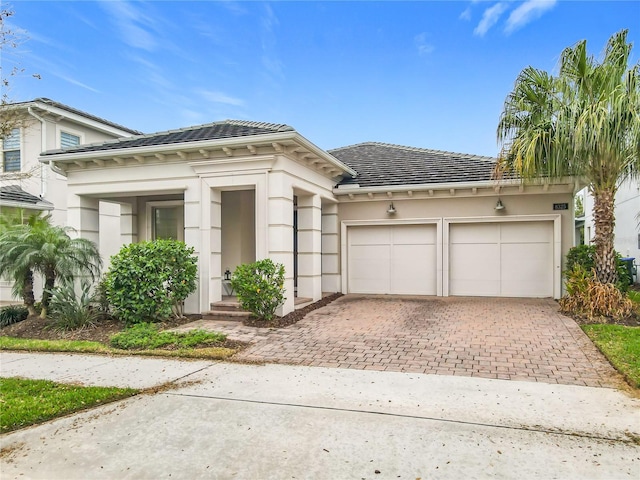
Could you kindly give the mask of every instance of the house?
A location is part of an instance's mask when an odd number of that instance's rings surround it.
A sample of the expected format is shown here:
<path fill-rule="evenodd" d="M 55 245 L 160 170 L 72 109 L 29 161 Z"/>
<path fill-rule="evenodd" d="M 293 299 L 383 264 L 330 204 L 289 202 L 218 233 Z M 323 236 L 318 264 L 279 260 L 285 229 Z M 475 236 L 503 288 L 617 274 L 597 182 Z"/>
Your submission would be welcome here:
<path fill-rule="evenodd" d="M 627 178 L 619 187 L 615 197 L 615 207 L 614 248 L 624 257 L 634 258 L 637 266 L 640 262 L 640 183 L 637 179 Z M 582 189 L 578 194 L 584 206 L 583 231 L 585 244 L 591 244 L 595 233 L 593 214 L 593 198 L 586 189 Z"/>
<path fill-rule="evenodd" d="M 66 177 L 37 161 L 41 151 L 72 147 L 87 143 L 101 142 L 129 135 L 139 135 L 139 132 L 43 97 L 29 101 L 4 105 L 0 109 L 4 121 L 10 121 L 13 127 L 9 135 L 1 140 L 2 154 L 0 158 L 0 210 L 3 214 L 21 209 L 26 215 L 43 210 L 50 213 L 55 224 L 62 225 L 67 224 L 67 204 Z M 104 204 L 101 213 L 104 233 L 101 242 L 105 256 L 115 253 L 120 244 L 110 245 L 108 232 L 114 222 L 119 226 L 119 210 L 113 210 L 113 204 Z M 11 282 L 0 281 L 0 300 L 6 301 L 10 299 Z"/>
<path fill-rule="evenodd" d="M 364 143 L 325 152 L 288 125 L 230 120 L 192 127 L 44 152 L 39 160 L 67 178 L 67 220 L 82 236 L 99 242 L 99 202 L 117 203 L 120 210 L 120 242 L 125 243 L 161 237 L 178 238 L 193 246 L 199 258 L 198 290 L 186 300 L 185 312 L 205 312 L 222 297 L 224 272 L 244 263 L 268 257 L 285 266 L 287 300 L 278 313 L 283 315 L 295 309 L 295 299 L 319 300 L 324 292 L 389 294 L 561 297 L 562 258 L 573 244 L 574 225 L 573 200 L 578 185 L 572 179 L 523 186 L 517 179 L 492 180 L 493 158 L 376 143 Z"/>

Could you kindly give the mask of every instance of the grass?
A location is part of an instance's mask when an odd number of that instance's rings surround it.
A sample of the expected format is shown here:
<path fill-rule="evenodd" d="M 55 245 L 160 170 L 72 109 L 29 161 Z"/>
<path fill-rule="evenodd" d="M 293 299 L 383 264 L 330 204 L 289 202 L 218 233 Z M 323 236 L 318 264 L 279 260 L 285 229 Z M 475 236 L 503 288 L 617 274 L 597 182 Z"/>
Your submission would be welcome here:
<path fill-rule="evenodd" d="M 99 342 L 67 340 L 48 340 L 28 339 L 0 336 L 0 350 L 27 351 L 52 352 L 80 353 L 126 355 L 133 355 L 188 358 L 218 360 L 225 359 L 235 354 L 236 350 L 224 347 L 176 348 L 170 350 L 157 348 L 136 350 L 128 350 L 107 346 Z"/>
<path fill-rule="evenodd" d="M 0 403 L 2 407 L 0 411 L 0 432 L 4 433 L 48 420 L 74 412 L 131 396 L 137 393 L 135 389 L 103 387 L 86 387 L 60 384 L 45 380 L 33 380 L 18 378 L 0 378 Z"/>
<path fill-rule="evenodd" d="M 593 324 L 589 325 L 582 325 L 582 328 L 589 337 L 608 359 L 617 370 L 621 372 L 632 386 L 636 388 L 640 388 L 640 327 L 631 327 L 618 325 L 602 324 Z"/>
<path fill-rule="evenodd" d="M 200 346 L 206 346 L 225 341 L 226 335 L 215 332 L 209 332 L 197 329 L 186 332 L 161 332 L 156 324 L 148 323 L 140 323 L 133 326 L 112 336 L 110 342 L 112 347 L 128 350 L 146 350 L 162 348 L 181 349 L 188 349 Z"/>

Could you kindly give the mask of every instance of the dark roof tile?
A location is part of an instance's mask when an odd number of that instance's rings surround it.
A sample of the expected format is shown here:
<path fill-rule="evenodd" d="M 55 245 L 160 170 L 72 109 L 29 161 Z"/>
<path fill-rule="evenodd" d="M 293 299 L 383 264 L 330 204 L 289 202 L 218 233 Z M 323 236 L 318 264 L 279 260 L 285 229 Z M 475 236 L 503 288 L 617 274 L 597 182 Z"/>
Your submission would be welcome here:
<path fill-rule="evenodd" d="M 375 142 L 367 142 L 328 151 L 336 158 L 358 172 L 357 178 L 345 178 L 340 185 L 358 184 L 362 187 L 392 186 L 420 184 L 486 181 L 491 180 L 496 160 L 490 157 L 425 149 Z"/>
<path fill-rule="evenodd" d="M 63 150 L 51 150 L 43 153 L 44 156 L 62 153 L 69 153 L 103 151 L 125 148 L 144 147 L 175 144 L 187 142 L 210 140 L 259 135 L 289 131 L 295 130 L 288 125 L 236 120 L 226 120 L 208 124 L 138 136 L 121 138 L 99 143 L 68 148 Z"/>
<path fill-rule="evenodd" d="M 19 204 L 25 204 L 25 206 L 32 205 L 39 205 L 53 208 L 53 204 L 37 196 L 31 194 L 25 191 L 19 185 L 10 185 L 8 186 L 0 187 L 0 202 L 9 202 Z"/>

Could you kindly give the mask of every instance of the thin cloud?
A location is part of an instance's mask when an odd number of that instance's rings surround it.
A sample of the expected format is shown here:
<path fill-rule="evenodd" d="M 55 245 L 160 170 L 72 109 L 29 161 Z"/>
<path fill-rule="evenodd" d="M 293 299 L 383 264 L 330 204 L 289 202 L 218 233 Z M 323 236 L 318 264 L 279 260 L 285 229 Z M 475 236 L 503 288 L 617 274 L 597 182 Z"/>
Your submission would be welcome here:
<path fill-rule="evenodd" d="M 422 56 L 431 54 L 435 49 L 435 46 L 427 41 L 428 34 L 425 32 L 415 35 L 414 40 L 415 44 L 418 50 L 418 55 Z"/>
<path fill-rule="evenodd" d="M 266 4 L 265 9 L 266 14 L 261 19 L 262 32 L 261 37 L 262 50 L 261 63 L 264 68 L 268 78 L 272 80 L 283 79 L 284 75 L 282 70 L 282 63 L 277 53 L 277 39 L 276 30 L 279 26 L 279 21 L 270 5 Z"/>
<path fill-rule="evenodd" d="M 245 106 L 245 101 L 239 98 L 228 95 L 222 92 L 216 91 L 204 90 L 200 90 L 196 93 L 198 93 L 209 102 L 229 105 L 236 106 Z"/>
<path fill-rule="evenodd" d="M 154 34 L 149 30 L 154 30 L 155 23 L 151 17 L 147 15 L 130 3 L 125 1 L 102 1 L 101 4 L 106 11 L 111 15 L 122 36 L 122 41 L 130 46 L 148 51 L 152 51 L 156 50 L 158 46 L 158 42 Z"/>
<path fill-rule="evenodd" d="M 486 9 L 483 14 L 482 18 L 477 26 L 474 30 L 474 34 L 481 37 L 485 35 L 489 29 L 493 27 L 498 21 L 500 17 L 508 7 L 506 3 L 499 2 L 492 6 Z"/>
<path fill-rule="evenodd" d="M 467 21 L 471 20 L 471 7 L 469 6 L 459 15 L 459 19 Z"/>
<path fill-rule="evenodd" d="M 546 12 L 552 9 L 558 1 L 555 0 L 528 0 L 511 12 L 506 22 L 505 33 L 509 34 L 523 27 L 529 23 L 541 17 Z"/>

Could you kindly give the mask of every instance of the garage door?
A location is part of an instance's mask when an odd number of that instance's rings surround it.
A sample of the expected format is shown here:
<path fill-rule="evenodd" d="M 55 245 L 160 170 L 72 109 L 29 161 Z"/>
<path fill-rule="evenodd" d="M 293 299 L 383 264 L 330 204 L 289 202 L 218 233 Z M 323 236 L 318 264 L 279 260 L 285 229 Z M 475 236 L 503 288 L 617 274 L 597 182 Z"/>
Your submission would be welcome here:
<path fill-rule="evenodd" d="M 451 224 L 449 232 L 449 295 L 527 297 L 553 297 L 553 222 L 510 222 L 503 223 Z"/>
<path fill-rule="evenodd" d="M 435 295 L 437 291 L 436 274 L 437 270 L 436 265 L 437 252 L 436 247 L 436 225 L 395 225 L 393 226 L 364 226 L 348 227 L 348 289 L 350 293 Z"/>

